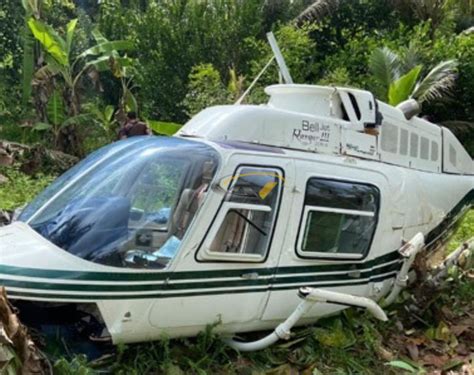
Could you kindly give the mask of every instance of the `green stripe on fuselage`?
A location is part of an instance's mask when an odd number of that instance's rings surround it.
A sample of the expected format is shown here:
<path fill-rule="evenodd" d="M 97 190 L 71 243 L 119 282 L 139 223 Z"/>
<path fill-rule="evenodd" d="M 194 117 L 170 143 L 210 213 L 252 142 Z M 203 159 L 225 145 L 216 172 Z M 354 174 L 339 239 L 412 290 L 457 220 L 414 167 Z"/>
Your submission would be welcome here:
<path fill-rule="evenodd" d="M 225 288 L 248 287 L 293 284 L 299 284 L 319 282 L 344 281 L 353 281 L 365 279 L 392 271 L 398 271 L 401 265 L 400 261 L 395 263 L 382 266 L 376 269 L 371 269 L 360 272 L 354 275 L 349 273 L 343 274 L 307 274 L 295 276 L 290 276 L 282 277 L 277 274 L 273 278 L 250 280 L 245 279 L 233 280 L 205 281 L 192 281 L 188 283 L 173 283 L 173 282 L 157 284 L 129 284 L 121 285 L 54 283 L 42 281 L 31 281 L 4 279 L 0 283 L 9 288 L 15 288 L 56 291 L 95 292 L 102 292 L 106 293 L 115 292 L 129 292 L 170 291 L 197 290 L 219 288 Z"/>
<path fill-rule="evenodd" d="M 271 291 L 280 291 L 292 289 L 295 290 L 303 286 L 320 287 L 328 288 L 329 287 L 339 287 L 361 285 L 371 282 L 378 282 L 395 277 L 397 271 L 393 271 L 387 274 L 373 277 L 368 280 L 354 280 L 350 283 L 310 283 L 280 286 L 269 286 L 257 288 L 239 289 L 214 290 L 186 291 L 178 293 L 156 293 L 145 295 L 128 295 L 108 294 L 95 296 L 87 295 L 80 295 L 57 293 L 46 294 L 40 291 L 36 292 L 10 291 L 6 290 L 10 298 L 40 298 L 52 300 L 96 301 L 103 300 L 122 300 L 135 299 L 172 298 L 192 296 L 204 296 L 224 294 L 227 295 L 231 294 L 254 293 L 259 293 Z"/>
<path fill-rule="evenodd" d="M 1 274 L 5 275 L 40 278 L 51 279 L 76 280 L 85 281 L 118 281 L 125 282 L 177 280 L 188 280 L 234 277 L 240 277 L 245 273 L 257 273 L 261 276 L 266 276 L 287 274 L 329 272 L 363 270 L 401 258 L 397 250 L 374 259 L 361 263 L 329 264 L 285 267 L 274 267 L 270 268 L 266 267 L 257 268 L 235 269 L 207 270 L 203 271 L 151 272 L 146 271 L 132 272 L 97 272 L 57 270 L 50 270 L 30 268 L 16 267 L 4 265 L 0 265 L 0 282 L 1 280 Z"/>

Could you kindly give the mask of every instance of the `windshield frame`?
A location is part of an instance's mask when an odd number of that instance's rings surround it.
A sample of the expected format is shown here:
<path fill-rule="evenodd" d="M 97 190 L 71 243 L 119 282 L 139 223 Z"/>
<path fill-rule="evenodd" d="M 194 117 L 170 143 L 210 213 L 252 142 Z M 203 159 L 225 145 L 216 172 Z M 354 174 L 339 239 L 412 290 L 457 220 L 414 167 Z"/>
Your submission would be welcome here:
<path fill-rule="evenodd" d="M 44 225 L 65 207 L 60 203 L 63 198 L 66 203 L 74 198 L 65 198 L 70 194 L 77 199 L 81 199 L 81 191 L 89 192 L 88 185 L 94 182 L 96 172 L 98 176 L 109 168 L 103 164 L 112 161 L 110 168 L 120 165 L 120 161 L 127 160 L 128 156 L 138 155 L 144 159 L 138 164 L 139 168 L 133 169 L 133 164 L 126 167 L 129 172 L 114 180 L 117 184 L 107 191 L 120 194 L 131 201 L 130 214 L 134 212 L 133 198 L 146 193 L 148 181 L 147 172 L 147 166 L 153 166 L 149 163 L 157 162 L 158 170 L 154 172 L 150 169 L 152 175 L 160 174 L 160 161 L 166 167 L 168 160 L 171 170 L 177 170 L 172 163 L 182 167 L 181 171 L 172 175 L 176 176 L 176 183 L 172 185 L 175 193 L 168 195 L 168 205 L 163 207 L 170 210 L 160 220 L 153 223 L 146 216 L 149 202 L 141 201 L 136 207 L 139 214 L 129 219 L 129 231 L 134 235 L 143 229 L 147 229 L 157 232 L 161 231 L 167 239 L 179 239 L 180 243 L 176 247 L 176 251 L 162 268 L 147 267 L 139 270 L 152 270 L 157 271 L 168 270 L 185 247 L 189 234 L 194 231 L 194 223 L 202 208 L 208 200 L 213 185 L 220 174 L 223 156 L 221 150 L 210 142 L 183 139 L 178 137 L 159 137 L 174 139 L 169 143 L 160 144 L 152 141 L 148 144 L 132 145 L 127 151 L 127 147 L 116 146 L 117 151 L 103 153 L 97 160 L 85 165 L 85 170 L 79 170 L 53 193 L 26 219 L 19 217 L 19 221 L 23 221 L 35 230 L 38 225 Z M 211 161 L 212 175 L 208 175 L 205 193 L 197 209 L 189 219 L 185 227 L 179 227 L 183 232 L 176 232 L 177 225 L 173 216 L 182 197 L 183 190 L 195 189 L 203 175 L 198 166 L 202 164 L 198 160 L 205 161 L 207 157 Z M 67 245 L 63 246 L 50 237 L 49 231 L 40 234 L 45 239 L 51 242 L 64 251 L 85 261 L 100 265 L 113 267 L 118 270 L 135 269 L 124 261 L 120 264 L 103 263 L 92 253 L 85 255 L 71 251 Z M 141 245 L 137 242 L 135 246 L 150 246 L 149 254 L 159 253 L 165 244 L 155 243 L 148 245 Z M 193 144 L 196 144 L 196 155 L 202 155 L 196 160 L 188 152 L 180 156 L 178 147 L 183 146 L 182 151 L 193 150 Z M 140 192 L 140 180 L 143 176 L 145 189 L 145 193 Z M 119 254 L 126 256 L 128 246 L 119 250 Z M 157 191 L 161 190 L 160 185 L 155 185 Z M 121 169 L 113 169 L 117 175 Z M 174 151 L 175 155 L 167 152 L 167 150 Z M 159 205 L 154 210 L 162 210 Z M 84 185 L 79 181 L 85 178 Z M 95 197 L 92 189 L 91 198 Z M 51 210 L 51 217 L 47 211 Z M 151 189 L 155 189 L 151 183 Z M 153 158 L 148 161 L 147 157 Z M 73 190 L 77 188 L 77 193 Z M 56 205 L 61 208 L 56 209 Z"/>

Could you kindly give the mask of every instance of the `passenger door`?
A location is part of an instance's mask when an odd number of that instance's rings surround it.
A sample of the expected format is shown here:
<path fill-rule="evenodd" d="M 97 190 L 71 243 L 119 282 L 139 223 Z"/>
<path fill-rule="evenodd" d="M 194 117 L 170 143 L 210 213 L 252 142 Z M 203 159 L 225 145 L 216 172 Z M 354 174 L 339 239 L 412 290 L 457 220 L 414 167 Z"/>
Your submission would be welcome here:
<path fill-rule="evenodd" d="M 267 320 L 282 320 L 289 316 L 300 301 L 297 295 L 298 288 L 306 286 L 331 290 L 358 295 L 368 295 L 371 279 L 371 272 L 364 260 L 368 256 L 377 223 L 380 199 L 379 189 L 374 185 L 350 178 L 351 172 L 354 176 L 359 171 L 339 170 L 341 167 L 330 165 L 319 165 L 320 173 L 308 172 L 316 169 L 313 163 L 306 165 L 301 163 L 296 181 L 299 193 L 295 198 L 290 217 L 288 233 L 270 297 L 263 318 Z M 344 307 L 332 304 L 316 304 L 306 316 L 314 317 L 336 312 Z"/>

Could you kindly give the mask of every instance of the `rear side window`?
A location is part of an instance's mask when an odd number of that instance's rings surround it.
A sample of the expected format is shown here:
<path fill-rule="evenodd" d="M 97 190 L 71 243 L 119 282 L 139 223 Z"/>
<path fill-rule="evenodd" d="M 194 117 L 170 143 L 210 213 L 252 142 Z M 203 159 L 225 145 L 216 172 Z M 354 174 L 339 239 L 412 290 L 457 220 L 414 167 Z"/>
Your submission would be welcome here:
<path fill-rule="evenodd" d="M 364 257 L 368 252 L 376 226 L 379 206 L 379 191 L 375 186 L 364 184 L 316 178 L 312 178 L 307 182 L 302 221 L 297 243 L 297 251 L 300 256 L 309 257 L 359 259 Z"/>

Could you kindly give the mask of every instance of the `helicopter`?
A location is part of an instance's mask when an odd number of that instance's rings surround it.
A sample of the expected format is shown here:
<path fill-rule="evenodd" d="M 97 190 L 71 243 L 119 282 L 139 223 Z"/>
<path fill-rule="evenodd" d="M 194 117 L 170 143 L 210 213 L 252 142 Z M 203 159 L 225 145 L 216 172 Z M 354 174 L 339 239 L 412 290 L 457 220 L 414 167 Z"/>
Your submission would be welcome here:
<path fill-rule="evenodd" d="M 470 156 L 450 130 L 418 117 L 419 105 L 412 99 L 394 107 L 375 99 L 371 92 L 352 88 L 294 84 L 273 35 L 268 35 L 284 83 L 265 88 L 270 100 L 264 105 L 224 105 L 207 108 L 195 116 L 173 136 L 145 136 L 119 141 L 100 149 L 63 174 L 25 208 L 14 222 L 0 229 L 0 285 L 4 285 L 11 301 L 33 320 L 48 320 L 60 324 L 86 322 L 81 326 L 91 341 L 129 343 L 196 335 L 208 325 L 218 321 L 216 329 L 233 348 L 243 351 L 258 350 L 289 337 L 293 326 L 312 324 L 320 318 L 353 306 L 363 308 L 382 321 L 388 319 L 379 302 L 392 303 L 407 282 L 409 270 L 417 254 L 440 246 L 447 232 L 474 202 L 474 165 Z M 252 343 L 232 339 L 236 333 L 273 330 L 270 334 Z"/>

